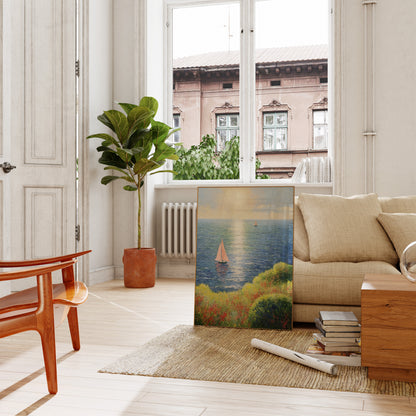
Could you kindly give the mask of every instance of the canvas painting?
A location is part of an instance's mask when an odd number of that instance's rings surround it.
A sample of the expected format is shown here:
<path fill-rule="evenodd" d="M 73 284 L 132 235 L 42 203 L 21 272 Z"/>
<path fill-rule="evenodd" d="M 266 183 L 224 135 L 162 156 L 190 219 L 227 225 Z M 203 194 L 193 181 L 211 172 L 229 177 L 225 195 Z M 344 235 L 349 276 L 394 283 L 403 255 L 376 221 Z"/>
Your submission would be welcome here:
<path fill-rule="evenodd" d="M 245 328 L 292 329 L 293 239 L 293 215 L 294 193 L 293 187 L 246 187 L 210 187 L 198 188 L 197 241 L 195 304 L 195 325 Z"/>

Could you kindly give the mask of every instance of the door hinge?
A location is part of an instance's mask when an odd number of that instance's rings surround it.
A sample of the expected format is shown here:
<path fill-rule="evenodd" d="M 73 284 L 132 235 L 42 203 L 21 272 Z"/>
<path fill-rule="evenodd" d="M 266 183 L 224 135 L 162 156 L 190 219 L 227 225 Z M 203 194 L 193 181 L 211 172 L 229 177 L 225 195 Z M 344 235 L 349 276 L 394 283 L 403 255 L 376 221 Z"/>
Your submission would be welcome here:
<path fill-rule="evenodd" d="M 75 62 L 75 76 L 78 77 L 80 76 L 80 62 L 81 61 L 77 60 Z"/>
<path fill-rule="evenodd" d="M 81 232 L 80 225 L 76 225 L 75 228 L 75 237 L 76 241 L 80 241 L 80 236 Z"/>

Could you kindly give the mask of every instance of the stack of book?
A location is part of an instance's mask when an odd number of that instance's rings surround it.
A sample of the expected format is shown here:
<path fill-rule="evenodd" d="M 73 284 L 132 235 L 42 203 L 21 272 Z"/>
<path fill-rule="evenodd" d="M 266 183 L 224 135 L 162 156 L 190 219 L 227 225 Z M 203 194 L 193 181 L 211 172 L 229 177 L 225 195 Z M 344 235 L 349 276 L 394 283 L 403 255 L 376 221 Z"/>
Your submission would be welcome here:
<path fill-rule="evenodd" d="M 361 327 L 358 320 L 353 312 L 335 311 L 320 311 L 320 317 L 315 319 L 315 324 L 319 332 L 312 334 L 315 342 L 309 347 L 307 354 L 322 360 L 338 364 L 357 366 L 361 365 L 361 346 L 360 341 L 361 331 Z"/>

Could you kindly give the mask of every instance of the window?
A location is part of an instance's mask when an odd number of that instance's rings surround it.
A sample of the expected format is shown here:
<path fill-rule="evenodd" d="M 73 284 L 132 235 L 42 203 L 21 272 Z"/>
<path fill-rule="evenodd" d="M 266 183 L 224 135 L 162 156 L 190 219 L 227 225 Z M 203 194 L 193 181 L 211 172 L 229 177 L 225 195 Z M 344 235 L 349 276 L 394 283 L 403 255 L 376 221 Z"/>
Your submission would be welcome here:
<path fill-rule="evenodd" d="M 224 150 L 226 142 L 228 142 L 232 138 L 239 135 L 239 114 L 216 114 L 216 130 L 217 146 L 217 150 L 220 151 Z"/>
<path fill-rule="evenodd" d="M 328 127 L 313 122 L 313 140 L 311 140 L 311 105 L 318 97 L 327 95 L 328 65 L 328 0 L 222 0 L 213 2 L 208 0 L 164 0 L 166 6 L 168 50 L 167 61 L 171 63 L 171 72 L 167 73 L 166 82 L 172 94 L 168 100 L 171 113 L 175 107 L 181 109 L 181 141 L 185 149 L 195 148 L 202 143 L 203 138 L 208 137 L 211 148 L 221 152 L 233 136 L 239 136 L 239 155 L 234 151 L 233 156 L 240 169 L 239 179 L 243 184 L 256 181 L 256 174 L 263 173 L 273 179 L 289 179 L 294 170 L 296 161 L 309 156 L 311 146 L 324 152 L 328 147 Z M 326 104 L 315 109 L 329 108 Z M 171 85 L 179 82 L 174 91 Z M 288 122 L 290 118 L 290 140 Z M 276 26 L 276 15 L 279 22 Z"/>
<path fill-rule="evenodd" d="M 263 150 L 267 151 L 270 150 L 287 150 L 288 122 L 288 115 L 287 111 L 282 111 L 280 112 L 269 112 L 263 113 Z"/>
<path fill-rule="evenodd" d="M 328 148 L 328 110 L 313 110 L 313 149 L 317 150 L 326 149 Z"/>
<path fill-rule="evenodd" d="M 180 127 L 180 114 L 174 114 L 173 117 L 173 129 L 176 129 Z M 179 143 L 180 141 L 180 131 L 181 130 L 177 131 L 173 134 L 173 142 L 175 143 Z"/>

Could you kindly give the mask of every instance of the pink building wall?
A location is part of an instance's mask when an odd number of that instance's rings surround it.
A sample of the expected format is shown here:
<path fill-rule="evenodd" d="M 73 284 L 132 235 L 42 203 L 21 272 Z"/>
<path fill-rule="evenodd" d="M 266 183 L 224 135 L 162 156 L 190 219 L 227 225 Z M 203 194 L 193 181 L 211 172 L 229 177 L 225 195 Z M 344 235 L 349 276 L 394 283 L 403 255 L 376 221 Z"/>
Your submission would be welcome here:
<path fill-rule="evenodd" d="M 327 109 L 327 83 L 323 82 L 327 76 L 326 65 L 310 74 L 294 70 L 279 76 L 259 73 L 256 82 L 256 106 L 257 112 L 256 147 L 256 155 L 261 161 L 261 172 L 267 173 L 273 178 L 289 178 L 300 161 L 306 157 L 326 156 L 327 150 L 313 150 L 313 131 L 312 110 L 317 109 Z M 239 88 L 238 75 L 235 71 L 228 74 L 220 68 L 208 77 L 198 71 L 184 72 L 177 71 L 175 75 L 175 87 L 173 95 L 174 114 L 180 114 L 181 141 L 186 148 L 199 144 L 202 136 L 209 134 L 215 135 L 216 130 L 216 114 L 227 114 L 239 113 Z M 263 120 L 262 115 L 264 111 L 288 111 L 288 149 L 277 151 L 263 151 Z M 280 86 L 270 86 L 271 80 L 280 80 Z M 232 89 L 223 89 L 223 83 L 232 83 Z"/>

